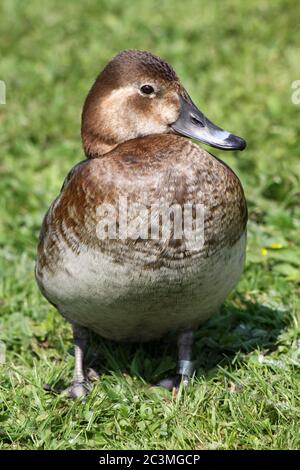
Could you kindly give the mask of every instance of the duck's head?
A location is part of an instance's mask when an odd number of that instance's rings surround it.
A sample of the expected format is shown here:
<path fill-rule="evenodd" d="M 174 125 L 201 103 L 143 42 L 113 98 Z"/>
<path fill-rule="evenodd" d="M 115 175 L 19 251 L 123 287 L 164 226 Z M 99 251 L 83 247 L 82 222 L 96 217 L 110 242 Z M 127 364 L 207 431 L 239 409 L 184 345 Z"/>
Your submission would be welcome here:
<path fill-rule="evenodd" d="M 243 150 L 247 144 L 244 140 L 216 126 L 197 108 L 180 82 L 174 70 L 164 61 L 148 52 L 133 50 L 125 50 L 111 60 L 97 78 L 88 95 L 84 105 L 82 116 L 82 136 L 84 148 L 87 156 L 92 157 L 104 154 L 123 142 L 135 138 L 153 134 L 175 133 L 192 138 L 214 147 L 229 150 Z"/>

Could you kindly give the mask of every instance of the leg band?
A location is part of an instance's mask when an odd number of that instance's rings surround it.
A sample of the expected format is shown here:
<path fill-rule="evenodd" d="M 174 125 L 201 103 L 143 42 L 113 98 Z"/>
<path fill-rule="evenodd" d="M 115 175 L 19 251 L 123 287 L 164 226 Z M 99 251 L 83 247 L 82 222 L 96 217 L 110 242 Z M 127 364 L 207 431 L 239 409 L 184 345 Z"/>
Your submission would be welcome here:
<path fill-rule="evenodd" d="M 194 371 L 193 362 L 188 360 L 180 360 L 179 362 L 178 360 L 177 370 L 177 374 L 186 376 L 190 376 L 192 375 Z"/>

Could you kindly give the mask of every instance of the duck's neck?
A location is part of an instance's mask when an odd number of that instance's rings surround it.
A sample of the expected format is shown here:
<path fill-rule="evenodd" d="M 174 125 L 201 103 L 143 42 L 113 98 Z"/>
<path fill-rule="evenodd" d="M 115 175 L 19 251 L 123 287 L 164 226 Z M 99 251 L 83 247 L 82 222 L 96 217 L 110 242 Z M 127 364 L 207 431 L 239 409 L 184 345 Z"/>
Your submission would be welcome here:
<path fill-rule="evenodd" d="M 85 154 L 88 159 L 100 157 L 108 153 L 121 143 L 119 134 L 112 132 L 110 121 L 111 119 L 109 108 L 105 103 L 98 89 L 99 85 L 97 79 L 88 95 L 84 104 L 81 121 L 81 132 L 82 142 Z"/>
<path fill-rule="evenodd" d="M 83 127 L 82 132 L 82 142 L 85 154 L 88 159 L 97 158 L 102 156 L 114 149 L 119 143 L 114 141 L 98 135 L 94 135 L 90 132 L 86 132 Z"/>

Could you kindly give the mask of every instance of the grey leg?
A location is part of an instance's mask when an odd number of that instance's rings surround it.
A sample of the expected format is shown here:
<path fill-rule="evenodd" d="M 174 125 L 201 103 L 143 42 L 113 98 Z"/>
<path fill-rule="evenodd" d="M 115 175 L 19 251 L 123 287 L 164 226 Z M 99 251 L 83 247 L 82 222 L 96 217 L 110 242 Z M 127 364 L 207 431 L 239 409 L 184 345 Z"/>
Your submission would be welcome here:
<path fill-rule="evenodd" d="M 73 378 L 71 386 L 67 390 L 69 397 L 74 398 L 78 398 L 87 395 L 89 392 L 89 388 L 86 379 L 84 371 L 84 353 L 87 345 L 88 339 L 88 330 L 85 328 L 76 325 L 72 325 L 73 331 L 74 344 L 75 352 L 75 365 Z"/>
<path fill-rule="evenodd" d="M 193 374 L 192 351 L 192 347 L 194 339 L 194 332 L 191 330 L 187 330 L 179 335 L 177 344 L 178 346 L 178 357 L 177 370 L 177 374 L 182 378 L 184 385 L 188 384 L 189 377 Z"/>
<path fill-rule="evenodd" d="M 188 385 L 189 379 L 193 372 L 192 353 L 192 348 L 194 337 L 193 330 L 186 330 L 179 334 L 177 342 L 178 350 L 178 358 L 176 375 L 175 376 L 164 379 L 157 384 L 171 390 L 174 388 L 178 389 L 181 382 L 185 385 Z"/>

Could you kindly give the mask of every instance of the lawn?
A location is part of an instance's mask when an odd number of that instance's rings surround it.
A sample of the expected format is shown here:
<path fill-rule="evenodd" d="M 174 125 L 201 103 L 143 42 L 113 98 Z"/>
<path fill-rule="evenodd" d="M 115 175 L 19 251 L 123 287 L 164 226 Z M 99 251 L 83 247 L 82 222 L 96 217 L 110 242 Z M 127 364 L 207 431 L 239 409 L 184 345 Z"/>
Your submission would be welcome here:
<path fill-rule="evenodd" d="M 6 83 L 6 104 L 0 104 L 1 277 L 0 322 L 0 447 L 6 449 L 275 449 L 300 448 L 299 415 L 300 383 L 299 379 L 300 347 L 299 330 L 300 284 L 300 104 L 293 104 L 291 83 L 300 79 L 299 45 L 300 41 L 300 6 L 297 0 L 211 2 L 195 0 L 152 1 L 88 0 L 80 2 L 2 0 L 0 29 L 1 59 L 0 79 Z M 176 352 L 173 339 L 141 346 L 120 346 L 101 340 L 93 343 L 100 357 L 102 376 L 85 402 L 69 400 L 64 396 L 45 393 L 43 383 L 64 388 L 72 376 L 73 356 L 71 329 L 38 292 L 33 275 L 37 238 L 42 218 L 49 204 L 56 196 L 69 169 L 83 157 L 80 139 L 80 113 L 84 98 L 96 75 L 111 57 L 124 48 L 146 49 L 160 55 L 172 64 L 196 103 L 214 122 L 246 139 L 249 147 L 242 153 L 214 152 L 237 172 L 244 186 L 249 208 L 247 264 L 243 277 L 218 314 L 197 332 L 195 351 L 196 376 L 188 390 L 181 390 L 176 400 L 165 390 L 155 388 L 150 385 L 175 367 Z"/>

